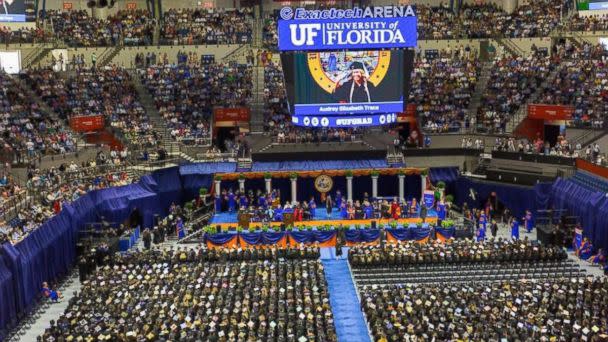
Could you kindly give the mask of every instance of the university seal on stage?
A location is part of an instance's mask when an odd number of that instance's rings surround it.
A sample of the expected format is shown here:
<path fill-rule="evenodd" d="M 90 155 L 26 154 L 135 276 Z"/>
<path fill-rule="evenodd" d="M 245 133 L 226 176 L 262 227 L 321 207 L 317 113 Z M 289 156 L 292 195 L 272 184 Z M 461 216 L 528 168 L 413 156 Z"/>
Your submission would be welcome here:
<path fill-rule="evenodd" d="M 333 180 L 330 176 L 322 174 L 315 178 L 314 185 L 317 191 L 321 193 L 326 193 L 330 191 L 333 187 Z"/>

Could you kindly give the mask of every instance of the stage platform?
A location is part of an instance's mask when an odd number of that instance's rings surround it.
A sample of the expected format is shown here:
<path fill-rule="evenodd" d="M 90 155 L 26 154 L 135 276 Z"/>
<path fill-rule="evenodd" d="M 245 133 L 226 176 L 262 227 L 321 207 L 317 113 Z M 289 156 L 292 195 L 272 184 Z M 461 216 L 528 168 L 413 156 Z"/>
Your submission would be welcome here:
<path fill-rule="evenodd" d="M 317 209 L 316 214 L 313 220 L 294 222 L 294 226 L 298 227 L 319 226 L 329 225 L 334 226 L 342 225 L 346 226 L 371 224 L 372 221 L 376 221 L 380 225 L 395 222 L 393 219 L 373 219 L 347 220 L 343 219 L 339 210 L 335 209 L 329 217 L 324 209 L 323 210 Z M 227 229 L 231 227 L 236 227 L 238 222 L 237 213 L 224 212 L 215 214 L 209 223 L 215 225 L 220 225 L 222 229 Z M 397 223 L 403 225 L 422 223 L 422 219 L 416 217 L 414 218 L 404 218 L 396 220 Z M 251 222 L 250 226 L 258 228 L 266 224 L 272 227 L 279 227 L 283 223 L 278 221 L 269 223 L 255 222 Z M 429 210 L 425 222 L 431 224 L 436 224 L 437 220 L 437 213 L 433 210 Z"/>

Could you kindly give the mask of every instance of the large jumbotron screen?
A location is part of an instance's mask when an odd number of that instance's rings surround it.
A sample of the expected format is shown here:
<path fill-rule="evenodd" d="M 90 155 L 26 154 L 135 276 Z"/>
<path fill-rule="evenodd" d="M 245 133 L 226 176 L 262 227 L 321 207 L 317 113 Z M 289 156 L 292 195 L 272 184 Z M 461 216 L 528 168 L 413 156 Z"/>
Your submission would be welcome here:
<path fill-rule="evenodd" d="M 413 47 L 417 47 L 417 20 L 414 9 L 410 6 L 383 6 L 362 8 L 310 10 L 302 8 L 282 8 L 278 22 L 279 46 L 292 122 L 296 125 L 315 127 L 345 127 L 382 125 L 396 122 L 397 115 L 404 110 L 404 101 L 407 97 L 414 57 Z"/>
<path fill-rule="evenodd" d="M 35 21 L 35 0 L 0 0 L 0 22 L 16 22 Z"/>
<path fill-rule="evenodd" d="M 282 61 L 293 124 L 312 127 L 359 126 L 366 126 L 388 124 L 396 121 L 396 113 L 403 112 L 404 100 L 409 92 L 410 77 L 413 64 L 414 50 L 356 50 L 347 51 L 300 52 L 282 55 Z"/>

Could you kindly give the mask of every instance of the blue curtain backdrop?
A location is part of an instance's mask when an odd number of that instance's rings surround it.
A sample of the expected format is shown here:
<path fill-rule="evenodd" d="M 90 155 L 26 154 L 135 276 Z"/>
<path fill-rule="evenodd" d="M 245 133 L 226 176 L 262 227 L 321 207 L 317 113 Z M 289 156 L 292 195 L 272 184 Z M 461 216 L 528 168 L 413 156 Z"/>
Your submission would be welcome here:
<path fill-rule="evenodd" d="M 608 247 L 608 221 L 604 220 L 608 217 L 608 201 L 605 193 L 598 191 L 592 191 L 583 186 L 571 180 L 558 178 L 553 184 L 552 189 L 553 204 L 556 209 L 567 209 L 571 215 L 578 216 L 583 230 L 583 235 L 591 240 L 595 247 L 600 247 L 604 248 Z"/>
<path fill-rule="evenodd" d="M 515 217 L 520 218 L 525 215 L 525 210 L 530 210 L 533 212 L 540 209 L 547 209 L 550 203 L 550 193 L 551 183 L 541 183 L 531 187 L 503 184 L 498 183 L 474 180 L 464 177 L 459 177 L 456 181 L 455 201 L 457 205 L 461 206 L 466 202 L 470 208 L 482 208 L 492 192 L 496 192 L 497 199 L 507 207 Z M 475 200 L 470 195 L 471 188 L 475 194 Z"/>
<path fill-rule="evenodd" d="M 6 338 L 1 331 L 1 327 L 6 327 L 13 320 L 17 318 L 17 311 L 15 305 L 15 298 L 16 292 L 14 288 L 14 282 L 13 275 L 10 269 L 2 258 L 0 258 L 0 340 L 4 340 Z"/>

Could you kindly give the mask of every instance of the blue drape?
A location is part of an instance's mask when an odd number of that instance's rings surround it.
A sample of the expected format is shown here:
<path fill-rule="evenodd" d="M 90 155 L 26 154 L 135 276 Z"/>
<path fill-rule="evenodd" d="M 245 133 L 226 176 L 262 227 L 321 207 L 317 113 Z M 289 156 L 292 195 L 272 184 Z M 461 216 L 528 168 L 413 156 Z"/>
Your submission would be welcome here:
<path fill-rule="evenodd" d="M 345 238 L 347 242 L 355 243 L 368 242 L 372 242 L 377 240 L 380 236 L 380 230 L 374 229 L 376 230 L 367 229 L 363 230 L 345 230 Z"/>
<path fill-rule="evenodd" d="M 9 325 L 9 323 L 17 317 L 17 311 L 15 305 L 15 297 L 17 293 L 14 288 L 14 280 L 13 275 L 10 269 L 0 256 L 0 327 L 5 327 Z M 0 340 L 4 340 L 5 336 L 4 337 L 0 331 Z"/>
<path fill-rule="evenodd" d="M 236 238 L 237 238 L 237 234 L 223 233 L 220 233 L 216 234 L 207 234 L 207 240 L 215 244 L 220 245 L 226 244 Z"/>
<path fill-rule="evenodd" d="M 455 229 L 454 227 L 446 228 L 440 227 L 436 227 L 435 230 L 437 234 L 441 234 L 444 238 L 448 239 L 454 237 L 455 233 Z"/>
<path fill-rule="evenodd" d="M 247 244 L 254 245 L 273 245 L 277 243 L 285 236 L 285 232 L 242 232 L 238 234 L 242 240 L 244 240 Z"/>
<path fill-rule="evenodd" d="M 582 185 L 570 180 L 558 178 L 554 183 L 552 187 L 552 198 L 555 209 L 567 209 L 571 215 L 578 216 L 582 226 L 584 236 L 590 238 L 596 248 L 600 247 L 604 248 L 608 246 L 606 243 L 608 231 L 607 221 L 602 220 L 608 212 L 605 193 L 597 191 L 591 191 Z"/>
<path fill-rule="evenodd" d="M 465 177 L 459 177 L 456 182 L 455 202 L 460 206 L 467 201 L 469 208 L 482 208 L 492 192 L 496 192 L 497 199 L 507 207 L 515 217 L 520 218 L 525 215 L 525 210 L 530 210 L 534 212 L 538 209 L 546 209 L 549 202 L 547 194 L 551 184 L 543 183 L 538 184 L 533 187 L 493 183 L 482 181 L 473 180 Z M 470 195 L 470 189 L 473 189 L 476 194 L 475 200 Z"/>

